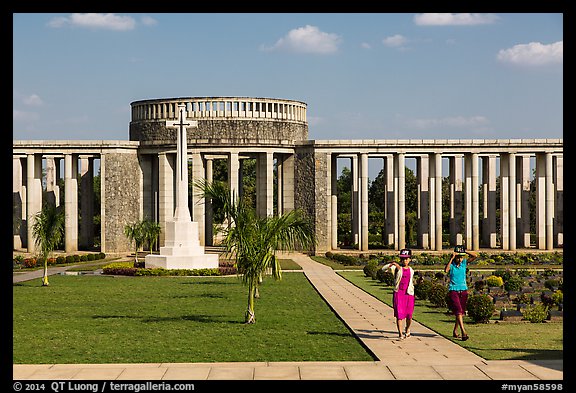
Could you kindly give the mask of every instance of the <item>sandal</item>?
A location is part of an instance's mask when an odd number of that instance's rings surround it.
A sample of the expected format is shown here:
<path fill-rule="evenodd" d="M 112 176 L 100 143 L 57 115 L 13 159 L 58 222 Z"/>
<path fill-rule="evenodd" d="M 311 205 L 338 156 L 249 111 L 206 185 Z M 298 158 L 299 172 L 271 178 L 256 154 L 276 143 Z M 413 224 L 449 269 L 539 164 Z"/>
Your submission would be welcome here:
<path fill-rule="evenodd" d="M 466 334 L 462 336 L 462 341 L 465 341 L 469 339 L 469 336 Z"/>
<path fill-rule="evenodd" d="M 408 329 L 405 334 L 405 338 L 407 338 L 411 336 L 411 333 Z"/>
<path fill-rule="evenodd" d="M 456 338 L 460 338 L 460 336 L 455 332 L 453 332 L 453 337 Z"/>

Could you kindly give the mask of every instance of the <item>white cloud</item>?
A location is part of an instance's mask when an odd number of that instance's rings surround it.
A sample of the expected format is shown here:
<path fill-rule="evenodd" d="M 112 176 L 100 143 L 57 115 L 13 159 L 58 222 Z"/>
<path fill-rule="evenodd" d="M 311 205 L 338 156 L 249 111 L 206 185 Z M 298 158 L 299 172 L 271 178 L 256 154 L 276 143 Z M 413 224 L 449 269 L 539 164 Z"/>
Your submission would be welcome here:
<path fill-rule="evenodd" d="M 416 129 L 423 130 L 445 128 L 456 128 L 466 130 L 481 128 L 488 126 L 490 122 L 485 116 L 473 116 L 469 117 L 459 116 L 455 117 L 435 118 L 413 119 L 407 120 L 406 124 L 411 127 Z"/>
<path fill-rule="evenodd" d="M 399 34 L 395 34 L 397 35 L 390 36 L 383 39 L 382 41 L 385 46 L 392 47 L 401 47 L 408 42 L 407 38 Z"/>
<path fill-rule="evenodd" d="M 33 94 L 22 98 L 22 101 L 25 105 L 30 106 L 42 106 L 44 103 L 42 99 L 36 94 Z"/>
<path fill-rule="evenodd" d="M 13 109 L 13 121 L 16 122 L 33 122 L 37 120 L 38 118 L 38 114 L 33 112 L 21 111 L 22 110 Z"/>
<path fill-rule="evenodd" d="M 149 16 L 144 16 L 140 18 L 143 25 L 150 26 L 157 25 L 157 20 Z"/>
<path fill-rule="evenodd" d="M 507 49 L 500 50 L 497 55 L 497 59 L 502 62 L 520 65 L 525 65 L 536 66 L 550 64 L 559 64 L 563 63 L 563 41 L 559 41 L 551 44 L 543 44 L 539 42 L 531 42 L 527 44 L 519 44 Z"/>
<path fill-rule="evenodd" d="M 306 26 L 294 29 L 288 32 L 286 36 L 281 38 L 271 47 L 262 47 L 263 50 L 282 50 L 299 53 L 328 54 L 337 52 L 339 44 L 341 40 L 339 36 L 335 34 L 322 32 L 315 26 L 306 25 Z"/>
<path fill-rule="evenodd" d="M 48 23 L 48 26 L 58 28 L 68 26 L 83 27 L 122 31 L 131 30 L 135 28 L 136 23 L 134 19 L 128 16 L 121 16 L 110 13 L 105 14 L 91 13 L 81 14 L 75 13 L 67 17 L 59 17 L 51 19 Z"/>
<path fill-rule="evenodd" d="M 364 49 L 371 49 L 371 45 L 369 43 L 363 42 L 362 44 L 361 42 L 361 47 Z"/>
<path fill-rule="evenodd" d="M 424 13 L 422 14 L 418 14 L 414 16 L 414 21 L 416 25 L 427 26 L 436 26 L 459 25 L 471 25 L 492 24 L 499 18 L 493 14 L 462 13 L 457 14 L 449 13 Z"/>

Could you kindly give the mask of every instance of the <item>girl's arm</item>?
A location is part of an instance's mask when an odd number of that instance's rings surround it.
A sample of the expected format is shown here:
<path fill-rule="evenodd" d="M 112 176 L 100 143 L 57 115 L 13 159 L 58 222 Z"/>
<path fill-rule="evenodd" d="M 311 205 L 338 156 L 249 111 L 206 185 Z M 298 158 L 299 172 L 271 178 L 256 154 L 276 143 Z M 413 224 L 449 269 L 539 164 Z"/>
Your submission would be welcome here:
<path fill-rule="evenodd" d="M 446 265 L 444 271 L 446 272 L 444 273 L 448 273 L 450 269 L 451 264 L 454 258 L 457 254 L 454 252 L 453 252 L 451 257 L 449 261 Z"/>
<path fill-rule="evenodd" d="M 467 262 L 471 262 L 478 258 L 478 254 L 476 252 L 472 251 L 466 251 L 466 252 L 469 256 Z"/>

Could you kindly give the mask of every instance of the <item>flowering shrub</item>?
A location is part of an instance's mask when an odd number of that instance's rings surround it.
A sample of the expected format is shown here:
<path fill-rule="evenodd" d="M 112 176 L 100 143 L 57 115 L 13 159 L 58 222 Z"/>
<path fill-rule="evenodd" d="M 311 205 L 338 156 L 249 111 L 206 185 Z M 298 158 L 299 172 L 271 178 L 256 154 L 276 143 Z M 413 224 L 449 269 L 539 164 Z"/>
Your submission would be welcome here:
<path fill-rule="evenodd" d="M 490 287 L 502 287 L 504 282 L 503 281 L 502 277 L 492 275 L 486 278 L 486 284 Z"/>
<path fill-rule="evenodd" d="M 487 323 L 490 318 L 493 314 L 495 310 L 495 306 L 491 297 L 486 294 L 474 294 L 468 297 L 467 306 L 467 311 L 469 316 L 477 323 Z"/>
<path fill-rule="evenodd" d="M 31 257 L 29 258 L 25 258 L 22 263 L 22 266 L 26 268 L 32 268 L 37 266 L 37 260 L 35 257 Z"/>
<path fill-rule="evenodd" d="M 524 319 L 528 320 L 532 323 L 540 323 L 544 321 L 547 317 L 548 307 L 541 303 L 537 303 L 527 307 L 522 311 Z"/>

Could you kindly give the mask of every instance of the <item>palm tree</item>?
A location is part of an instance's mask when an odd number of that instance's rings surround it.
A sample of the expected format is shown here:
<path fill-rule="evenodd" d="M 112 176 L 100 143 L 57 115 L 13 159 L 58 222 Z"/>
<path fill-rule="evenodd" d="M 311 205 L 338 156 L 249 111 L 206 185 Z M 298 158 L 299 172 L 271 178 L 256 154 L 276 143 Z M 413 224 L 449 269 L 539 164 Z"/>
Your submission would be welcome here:
<path fill-rule="evenodd" d="M 146 240 L 148 244 L 150 253 L 153 253 L 153 250 L 157 242 L 161 232 L 161 227 L 159 223 L 146 219 L 142 223 L 143 235 Z"/>
<path fill-rule="evenodd" d="M 221 182 L 210 183 L 202 179 L 195 184 L 202 192 L 203 197 L 218 201 L 223 208 L 229 220 L 229 226 L 225 231 L 225 238 L 223 242 L 225 253 L 236 258 L 237 271 L 242 277 L 242 283 L 248 287 L 248 294 L 247 309 L 245 315 L 245 323 L 250 324 L 255 323 L 254 303 L 262 276 L 267 270 L 271 270 L 272 276 L 276 279 L 281 279 L 281 267 L 276 255 L 276 250 L 286 250 L 309 249 L 315 244 L 315 235 L 310 222 L 301 210 L 294 210 L 280 216 L 257 217 L 254 209 L 242 198 L 232 198 L 227 187 Z"/>
<path fill-rule="evenodd" d="M 46 203 L 41 211 L 34 216 L 34 221 L 32 229 L 36 245 L 40 251 L 40 255 L 44 260 L 44 271 L 42 281 L 43 286 L 49 286 L 47 269 L 48 259 L 56 247 L 62 240 L 64 236 L 64 214 L 61 207 L 57 207 L 53 205 Z"/>
<path fill-rule="evenodd" d="M 124 233 L 129 240 L 134 242 L 135 246 L 135 265 L 139 264 L 138 263 L 138 251 L 146 239 L 144 228 L 144 226 L 141 221 L 136 222 L 125 225 L 124 229 Z"/>

